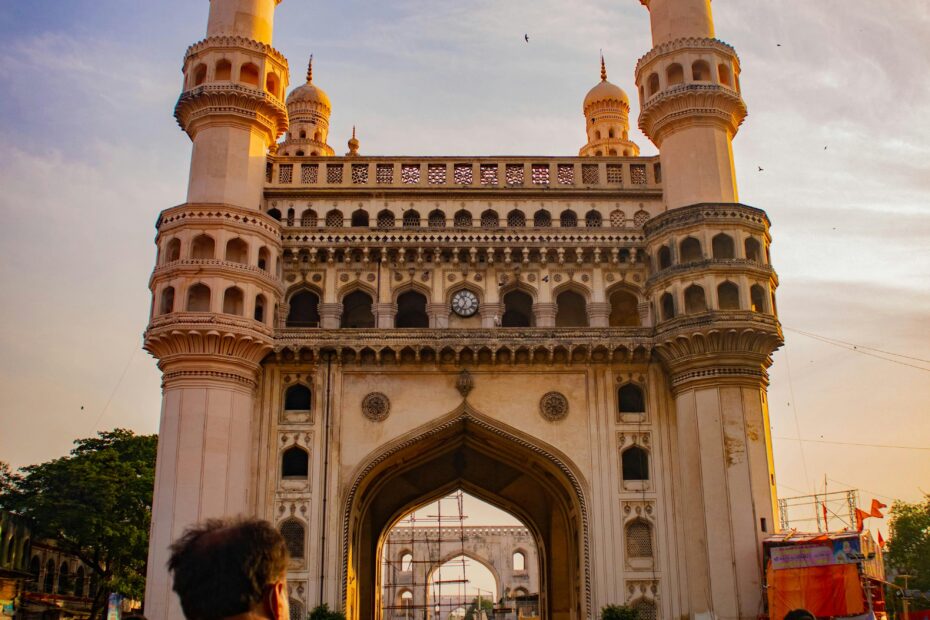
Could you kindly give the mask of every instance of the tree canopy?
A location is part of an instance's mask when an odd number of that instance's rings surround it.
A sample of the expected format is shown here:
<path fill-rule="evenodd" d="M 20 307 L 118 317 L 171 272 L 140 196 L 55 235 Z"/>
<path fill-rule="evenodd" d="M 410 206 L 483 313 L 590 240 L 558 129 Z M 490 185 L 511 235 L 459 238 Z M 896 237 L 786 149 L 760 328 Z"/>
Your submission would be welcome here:
<path fill-rule="evenodd" d="M 79 439 L 69 455 L 45 463 L 23 467 L 16 474 L 0 467 L 0 506 L 29 519 L 35 537 L 54 539 L 63 550 L 80 558 L 95 573 L 98 589 L 93 611 L 101 613 L 107 592 L 114 591 L 139 600 L 143 596 L 154 481 L 157 435 L 138 436 L 128 430 L 116 429 L 91 438 Z"/>
<path fill-rule="evenodd" d="M 909 581 L 909 589 L 930 590 L 930 495 L 926 495 L 923 502 L 909 503 L 895 500 L 891 509 L 891 520 L 889 526 L 889 539 L 885 553 L 886 564 L 900 573 L 905 573 L 914 576 Z"/>

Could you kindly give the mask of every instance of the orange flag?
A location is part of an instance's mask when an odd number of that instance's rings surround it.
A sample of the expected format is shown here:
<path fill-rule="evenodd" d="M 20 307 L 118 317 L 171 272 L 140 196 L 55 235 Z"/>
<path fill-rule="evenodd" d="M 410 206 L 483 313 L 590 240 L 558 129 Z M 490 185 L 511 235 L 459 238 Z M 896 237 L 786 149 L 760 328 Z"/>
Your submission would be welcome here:
<path fill-rule="evenodd" d="M 883 550 L 886 543 L 881 534 L 879 531 L 878 536 L 878 540 L 877 540 L 879 548 Z"/>
<path fill-rule="evenodd" d="M 857 531 L 861 532 L 864 528 L 864 520 L 871 517 L 871 514 L 860 509 L 856 507 L 855 512 L 856 525 Z"/>
<path fill-rule="evenodd" d="M 876 499 L 872 500 L 870 515 L 871 517 L 880 518 L 884 518 L 884 515 L 880 511 L 881 509 L 888 508 L 886 504 L 882 503 Z"/>

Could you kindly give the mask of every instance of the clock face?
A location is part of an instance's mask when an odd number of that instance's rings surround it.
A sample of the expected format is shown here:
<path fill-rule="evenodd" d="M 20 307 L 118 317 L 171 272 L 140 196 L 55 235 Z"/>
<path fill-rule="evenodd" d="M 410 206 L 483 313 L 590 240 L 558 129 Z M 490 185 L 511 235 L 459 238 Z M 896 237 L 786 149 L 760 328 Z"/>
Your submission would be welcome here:
<path fill-rule="evenodd" d="M 452 308 L 455 313 L 462 317 L 471 317 L 477 312 L 479 304 L 477 296 L 468 289 L 459 291 L 452 297 Z"/>

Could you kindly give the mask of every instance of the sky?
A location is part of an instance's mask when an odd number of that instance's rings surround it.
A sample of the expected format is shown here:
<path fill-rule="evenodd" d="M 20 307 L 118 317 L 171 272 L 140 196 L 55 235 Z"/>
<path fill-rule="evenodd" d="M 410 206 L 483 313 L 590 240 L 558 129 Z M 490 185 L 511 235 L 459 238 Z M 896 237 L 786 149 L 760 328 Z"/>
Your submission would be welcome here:
<path fill-rule="evenodd" d="M 778 307 L 786 344 L 774 357 L 769 394 L 779 496 L 788 497 L 824 490 L 860 489 L 863 504 L 875 499 L 917 501 L 930 487 L 930 243 L 930 80 L 925 75 L 930 49 L 930 5 L 924 0 L 768 0 L 764 2 L 714 1 L 717 36 L 735 47 L 742 61 L 741 85 L 750 114 L 733 143 L 742 202 L 765 209 L 772 221 L 772 260 L 779 274 Z M 0 13 L 0 287 L 5 293 L 0 309 L 0 459 L 18 467 L 66 454 L 74 439 L 116 427 L 156 433 L 160 406 L 160 376 L 154 361 L 140 346 L 151 300 L 147 285 L 155 259 L 154 225 L 158 212 L 184 201 L 191 144 L 172 118 L 185 48 L 205 36 L 207 0 L 35 0 L 3 3 Z M 302 82 L 308 54 L 315 54 L 314 79 L 333 99 L 330 143 L 340 154 L 356 124 L 363 154 L 449 155 L 506 154 L 570 155 L 585 142 L 581 100 L 599 78 L 598 53 L 603 48 L 611 81 L 634 94 L 633 65 L 651 46 L 647 11 L 635 0 L 480 0 L 449 2 L 425 0 L 285 0 L 276 14 L 275 46 L 290 59 L 294 87 Z M 634 127 L 630 134 L 647 156 L 657 149 Z M 823 338 L 859 345 L 853 351 Z"/>

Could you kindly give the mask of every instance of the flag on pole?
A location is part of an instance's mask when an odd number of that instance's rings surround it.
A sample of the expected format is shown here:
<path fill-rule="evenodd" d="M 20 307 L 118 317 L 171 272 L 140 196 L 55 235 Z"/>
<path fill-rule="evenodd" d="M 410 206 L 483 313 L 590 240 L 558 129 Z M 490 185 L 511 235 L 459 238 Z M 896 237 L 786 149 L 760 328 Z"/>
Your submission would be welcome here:
<path fill-rule="evenodd" d="M 856 507 L 855 512 L 856 527 L 859 532 L 863 531 L 864 527 L 864 520 L 871 517 L 871 514 L 860 509 Z"/>
<path fill-rule="evenodd" d="M 887 508 L 887 505 L 881 502 L 874 498 L 871 505 L 870 516 L 877 518 L 884 518 L 884 515 L 879 511 L 882 509 Z"/>
<path fill-rule="evenodd" d="M 883 538 L 881 532 L 878 532 L 878 540 L 877 540 L 879 548 L 883 550 L 886 543 L 886 542 Z"/>
<path fill-rule="evenodd" d="M 822 504 L 822 508 L 824 524 L 824 530 L 828 532 L 829 531 L 828 522 L 828 512 L 825 500 Z"/>

